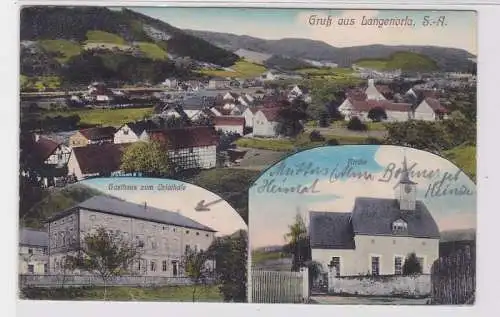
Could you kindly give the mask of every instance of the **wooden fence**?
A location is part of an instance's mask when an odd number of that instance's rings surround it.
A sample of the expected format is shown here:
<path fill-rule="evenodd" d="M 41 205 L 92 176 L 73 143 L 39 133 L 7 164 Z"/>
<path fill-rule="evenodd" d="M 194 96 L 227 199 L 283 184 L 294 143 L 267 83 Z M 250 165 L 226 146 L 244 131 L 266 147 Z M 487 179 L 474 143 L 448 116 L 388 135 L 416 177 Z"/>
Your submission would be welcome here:
<path fill-rule="evenodd" d="M 454 304 L 473 304 L 475 296 L 476 268 L 476 261 L 475 253 L 469 246 L 464 249 L 456 252 L 446 257 L 443 257 L 435 261 L 431 269 L 431 304 L 443 304 L 447 305 Z"/>
<path fill-rule="evenodd" d="M 309 296 L 309 291 L 308 272 L 306 267 L 299 272 L 272 271 L 268 271 L 256 269 L 252 269 L 251 276 L 251 302 L 256 303 L 302 303 L 308 300 Z"/>

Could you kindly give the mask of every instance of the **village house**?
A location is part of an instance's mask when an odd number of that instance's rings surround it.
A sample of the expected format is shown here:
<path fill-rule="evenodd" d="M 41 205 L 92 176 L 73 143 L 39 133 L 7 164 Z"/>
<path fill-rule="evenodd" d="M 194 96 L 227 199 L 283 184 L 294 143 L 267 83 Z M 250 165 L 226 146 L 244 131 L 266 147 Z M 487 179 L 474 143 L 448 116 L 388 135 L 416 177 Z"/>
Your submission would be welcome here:
<path fill-rule="evenodd" d="M 181 108 L 185 115 L 189 120 L 195 120 L 199 119 L 204 116 L 205 110 L 214 107 L 215 103 L 216 97 L 210 96 L 194 95 L 196 96 L 191 96 L 182 100 L 180 104 Z"/>
<path fill-rule="evenodd" d="M 278 134 L 276 129 L 277 129 L 278 124 L 277 120 L 279 116 L 279 112 L 281 108 L 262 108 L 257 110 L 254 116 L 253 121 L 253 136 L 260 137 L 276 137 Z"/>
<path fill-rule="evenodd" d="M 163 142 L 167 145 L 169 158 L 170 158 L 178 170 L 195 169 L 208 169 L 216 167 L 216 150 L 218 143 L 218 137 L 214 128 L 205 126 L 196 126 L 192 127 L 188 127 L 164 130 L 165 131 L 155 131 L 151 133 L 149 139 Z"/>
<path fill-rule="evenodd" d="M 290 91 L 288 93 L 288 99 L 289 101 L 293 101 L 294 99 L 301 98 L 306 102 L 311 102 L 311 98 L 309 94 L 309 89 L 306 87 L 302 85 L 294 85 Z"/>
<path fill-rule="evenodd" d="M 230 87 L 230 82 L 232 82 L 228 79 L 220 77 L 217 77 L 210 79 L 208 85 L 208 89 L 225 89 Z"/>
<path fill-rule="evenodd" d="M 438 99 L 432 98 L 425 98 L 421 103 L 417 105 L 413 111 L 412 118 L 416 120 L 435 121 L 445 119 L 448 112 L 446 108 L 442 106 Z"/>
<path fill-rule="evenodd" d="M 139 141 L 146 141 L 148 138 L 148 133 L 155 130 L 159 128 L 153 121 L 147 120 L 149 121 L 143 120 L 145 121 L 131 122 L 123 125 L 115 132 L 114 137 L 114 144 L 129 143 Z"/>
<path fill-rule="evenodd" d="M 126 148 L 131 143 L 125 144 L 119 144 L 108 143 L 100 145 L 94 144 L 83 147 L 73 147 L 67 166 L 68 176 L 74 177 L 79 181 L 90 177 L 105 176 L 116 176 L 124 174 L 121 171 L 122 155 Z"/>
<path fill-rule="evenodd" d="M 178 85 L 178 82 L 176 78 L 166 78 L 162 84 L 164 86 L 171 89 L 176 89 Z"/>
<path fill-rule="evenodd" d="M 369 79 L 368 81 L 368 85 L 365 91 L 366 98 L 369 100 L 387 100 L 386 98 L 376 85 L 373 79 Z"/>
<path fill-rule="evenodd" d="M 139 256 L 129 269 L 133 275 L 140 275 L 170 277 L 180 277 L 184 275 L 181 263 L 182 257 L 190 250 L 200 251 L 207 250 L 214 240 L 215 230 L 184 216 L 178 212 L 164 210 L 144 205 L 136 204 L 104 196 L 96 196 L 65 210 L 60 212 L 47 220 L 49 243 L 49 269 L 52 274 L 62 273 L 62 264 L 65 256 L 74 254 L 82 247 L 85 236 L 94 232 L 100 227 L 119 236 L 131 245 L 138 248 Z"/>
<path fill-rule="evenodd" d="M 396 103 L 384 100 L 356 100 L 348 98 L 338 107 L 338 111 L 343 115 L 346 121 L 350 120 L 354 117 L 358 118 L 362 121 L 370 121 L 369 114 L 372 109 L 382 109 L 388 118 L 384 121 L 395 122 L 402 122 L 407 121 L 412 118 L 412 105 L 405 103 Z"/>
<path fill-rule="evenodd" d="M 254 116 L 258 109 L 249 107 L 247 107 L 244 111 L 242 115 L 244 117 L 245 123 L 245 127 L 248 128 L 253 128 Z"/>
<path fill-rule="evenodd" d="M 19 228 L 19 274 L 48 274 L 48 236 L 47 232 L 37 230 L 29 228 Z"/>
<path fill-rule="evenodd" d="M 114 139 L 115 128 L 111 127 L 96 127 L 92 128 L 84 129 L 78 131 L 69 138 L 69 145 L 72 147 L 79 147 L 86 146 L 91 144 L 95 144 L 112 143 Z"/>
<path fill-rule="evenodd" d="M 225 133 L 234 133 L 238 134 L 242 137 L 244 135 L 245 121 L 245 117 L 235 116 L 215 116 L 213 120 L 216 131 L 221 131 Z"/>
<path fill-rule="evenodd" d="M 66 177 L 66 165 L 68 162 L 71 151 L 69 147 L 62 143 L 41 135 L 35 134 L 30 142 L 26 146 L 24 150 L 30 166 L 36 167 L 38 176 L 45 187 L 53 186 Z M 29 171 L 22 171 L 27 175 Z"/>
<path fill-rule="evenodd" d="M 422 267 L 422 274 L 430 274 L 431 266 L 439 256 L 439 241 L 440 235 L 438 227 L 435 221 L 424 202 L 417 200 L 417 184 L 410 179 L 405 159 L 400 179 L 397 185 L 394 199 L 369 197 L 356 197 L 352 212 L 343 213 L 310 211 L 310 240 L 312 260 L 320 263 L 324 270 L 330 270 L 338 276 L 377 275 L 401 275 L 405 258 L 411 253 L 415 253 Z"/>

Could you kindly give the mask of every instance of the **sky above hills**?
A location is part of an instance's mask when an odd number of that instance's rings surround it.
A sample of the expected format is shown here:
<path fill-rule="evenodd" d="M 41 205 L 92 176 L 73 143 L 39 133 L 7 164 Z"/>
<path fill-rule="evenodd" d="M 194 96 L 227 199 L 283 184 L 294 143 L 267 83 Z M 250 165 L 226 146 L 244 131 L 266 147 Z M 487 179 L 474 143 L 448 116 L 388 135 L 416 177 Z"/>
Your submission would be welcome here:
<path fill-rule="evenodd" d="M 427 45 L 458 48 L 466 50 L 473 54 L 477 53 L 476 41 L 477 29 L 477 22 L 476 13 L 471 11 L 430 11 L 356 10 L 330 10 L 243 8 L 169 8 L 135 7 L 130 9 L 161 20 L 179 28 L 246 35 L 266 39 L 302 38 L 322 41 L 336 47 L 346 47 L 375 44 L 392 45 Z M 414 26 L 388 26 L 382 27 L 361 25 L 361 21 L 371 19 L 389 19 L 391 18 L 410 19 L 414 22 Z M 429 21 L 437 21 L 441 18 L 446 25 L 422 26 L 427 15 Z M 317 20 L 330 17 L 332 22 L 330 26 L 320 25 L 310 25 Z M 355 19 L 355 25 L 338 25 L 339 20 L 345 21 Z"/>

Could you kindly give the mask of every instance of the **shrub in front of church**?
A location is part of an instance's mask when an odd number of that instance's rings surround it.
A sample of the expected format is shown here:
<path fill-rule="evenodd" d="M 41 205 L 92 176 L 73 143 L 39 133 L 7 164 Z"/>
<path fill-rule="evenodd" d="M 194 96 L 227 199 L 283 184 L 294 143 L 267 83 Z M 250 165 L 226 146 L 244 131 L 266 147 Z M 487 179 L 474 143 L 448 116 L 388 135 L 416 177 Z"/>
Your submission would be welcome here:
<path fill-rule="evenodd" d="M 421 274 L 422 272 L 422 267 L 415 253 L 412 253 L 407 256 L 403 265 L 402 272 L 403 270 L 403 275 L 408 275 Z"/>

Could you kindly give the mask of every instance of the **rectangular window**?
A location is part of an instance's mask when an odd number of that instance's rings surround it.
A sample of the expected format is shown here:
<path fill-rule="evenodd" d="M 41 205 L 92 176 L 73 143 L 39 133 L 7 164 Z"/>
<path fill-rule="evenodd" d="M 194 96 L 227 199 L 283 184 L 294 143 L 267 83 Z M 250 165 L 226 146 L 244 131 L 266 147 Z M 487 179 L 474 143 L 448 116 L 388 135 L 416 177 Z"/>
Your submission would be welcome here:
<path fill-rule="evenodd" d="M 155 261 L 151 261 L 150 264 L 150 271 L 155 272 L 156 272 L 156 263 Z"/>
<path fill-rule="evenodd" d="M 162 271 L 165 272 L 167 271 L 167 262 L 168 261 L 164 260 L 162 262 Z"/>
<path fill-rule="evenodd" d="M 372 275 L 379 275 L 380 271 L 380 257 L 376 256 L 372 256 L 371 259 L 371 265 Z"/>
<path fill-rule="evenodd" d="M 33 254 L 33 249 L 31 248 L 28 249 L 28 254 L 31 255 Z"/>
<path fill-rule="evenodd" d="M 340 257 L 332 257 L 330 264 L 330 267 L 335 270 L 336 277 L 339 277 L 340 275 Z"/>
<path fill-rule="evenodd" d="M 34 265 L 29 264 L 28 267 L 28 273 L 33 274 L 34 272 Z"/>
<path fill-rule="evenodd" d="M 398 256 L 394 258 L 394 274 L 397 275 L 402 275 L 402 266 L 403 258 Z"/>
<path fill-rule="evenodd" d="M 191 248 L 190 249 L 190 245 L 186 245 L 185 248 L 185 252 L 186 254 L 190 252 Z"/>
<path fill-rule="evenodd" d="M 47 274 L 48 272 L 48 264 L 44 264 L 44 273 Z"/>
<path fill-rule="evenodd" d="M 43 249 L 43 255 L 47 255 L 48 254 L 48 250 L 45 246 Z"/>

